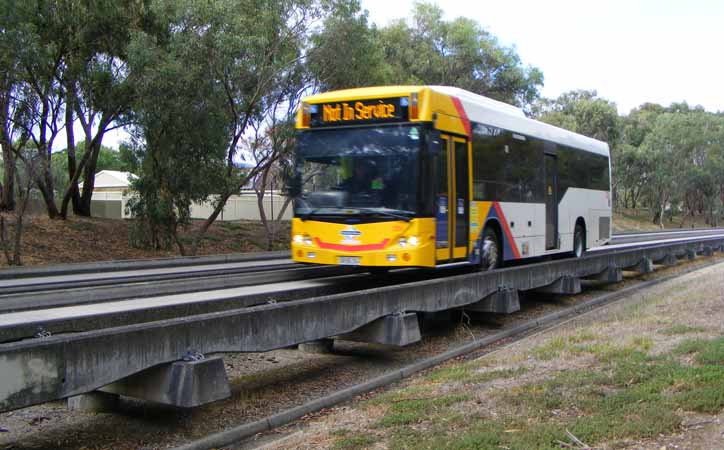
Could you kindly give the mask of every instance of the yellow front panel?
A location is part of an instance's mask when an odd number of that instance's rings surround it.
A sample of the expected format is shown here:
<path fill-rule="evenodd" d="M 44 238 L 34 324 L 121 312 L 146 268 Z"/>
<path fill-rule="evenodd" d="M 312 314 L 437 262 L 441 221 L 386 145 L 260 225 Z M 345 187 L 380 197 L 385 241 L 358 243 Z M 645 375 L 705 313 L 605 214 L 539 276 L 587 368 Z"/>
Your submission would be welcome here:
<path fill-rule="evenodd" d="M 359 257 L 361 266 L 406 266 L 435 267 L 435 224 L 432 218 L 413 219 L 408 222 L 400 221 L 354 224 L 333 223 L 295 218 L 292 222 L 292 259 L 298 262 L 335 265 L 340 263 L 339 257 Z M 400 246 L 400 238 L 404 238 L 408 241 L 405 246 Z M 411 245 L 412 237 L 418 238 L 418 245 Z"/>

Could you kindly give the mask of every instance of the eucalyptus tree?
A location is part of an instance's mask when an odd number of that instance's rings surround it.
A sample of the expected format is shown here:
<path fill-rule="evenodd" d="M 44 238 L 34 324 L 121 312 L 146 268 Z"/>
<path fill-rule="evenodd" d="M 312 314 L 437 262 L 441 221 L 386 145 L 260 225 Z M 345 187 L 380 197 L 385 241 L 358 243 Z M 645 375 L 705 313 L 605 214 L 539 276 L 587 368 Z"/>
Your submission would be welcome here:
<path fill-rule="evenodd" d="M 65 46 L 59 24 L 63 19 L 56 2 L 39 0 L 20 2 L 4 0 L 0 7 L 3 12 L 0 16 L 0 28 L 3 32 L 4 48 L 3 65 L 12 68 L 11 79 L 6 78 L 4 87 L 6 100 L 3 105 L 3 147 L 8 148 L 17 136 L 23 141 L 31 141 L 37 152 L 33 162 L 38 166 L 34 181 L 45 202 L 48 214 L 52 219 L 59 215 L 55 200 L 51 163 L 51 151 L 55 139 L 62 128 L 59 118 L 62 113 L 64 104 L 61 87 L 56 76 L 62 68 Z"/>
<path fill-rule="evenodd" d="M 164 226 L 147 226 L 156 244 L 162 243 L 158 237 L 165 232 L 183 253 L 188 250 L 178 236 L 178 230 L 189 222 L 189 208 L 192 201 L 211 201 L 213 210 L 193 237 L 190 251 L 195 252 L 200 239 L 220 214 L 230 196 L 236 193 L 272 161 L 273 153 L 265 153 L 253 169 L 240 168 L 237 163 L 242 156 L 242 138 L 252 125 L 263 122 L 280 97 L 290 102 L 297 101 L 306 83 L 303 51 L 312 26 L 328 13 L 327 2 L 300 0 L 224 0 L 215 2 L 173 1 L 151 1 L 150 7 L 158 24 L 159 33 L 136 32 L 132 35 L 129 56 L 130 69 L 135 73 L 138 92 L 133 108 L 137 154 L 142 162 L 140 177 L 136 185 L 140 193 L 135 212 Z"/>
<path fill-rule="evenodd" d="M 90 216 L 90 207 L 98 161 L 105 135 L 111 130 L 126 125 L 124 119 L 129 117 L 131 102 L 134 95 L 132 75 L 128 69 L 126 52 L 132 29 L 145 26 L 147 19 L 143 1 L 136 0 L 89 2 L 74 0 L 60 1 L 65 19 L 62 25 L 66 42 L 63 71 L 57 75 L 67 102 L 64 117 L 67 140 L 67 167 L 69 183 L 64 193 L 61 208 L 61 216 L 67 216 L 69 202 L 72 202 L 74 214 Z M 80 124 L 85 151 L 79 161 L 76 154 L 76 142 L 74 128 L 76 124 Z M 82 194 L 78 188 L 78 182 L 81 178 L 83 182 Z"/>
<path fill-rule="evenodd" d="M 5 210 L 9 211 L 15 209 L 15 175 L 17 160 L 17 149 L 23 147 L 25 142 L 29 137 L 22 126 L 27 120 L 27 109 L 23 97 L 22 89 L 17 76 L 19 69 L 19 58 L 18 49 L 21 45 L 22 35 L 15 25 L 17 21 L 16 11 L 9 7 L 8 0 L 1 0 L 0 5 L 1 11 L 0 15 L 0 148 L 2 152 L 2 159 L 3 171 L 0 183 L 0 211 Z"/>
<path fill-rule="evenodd" d="M 449 21 L 444 21 L 442 9 L 433 3 L 415 2 L 411 18 L 397 20 L 380 30 L 380 37 L 392 83 L 438 84 L 455 86 L 527 109 L 539 95 L 539 89 L 543 83 L 543 74 L 539 69 L 523 63 L 513 47 L 505 47 L 477 21 L 462 17 Z"/>
<path fill-rule="evenodd" d="M 672 213 L 677 205 L 681 205 L 683 211 L 682 226 L 684 220 L 697 214 L 704 214 L 708 223 L 715 225 L 722 212 L 722 194 L 724 190 L 724 158 L 722 153 L 724 146 L 724 124 L 721 118 L 700 109 L 681 108 L 681 104 L 675 104 L 671 111 L 658 116 L 651 131 L 644 140 L 641 147 L 651 167 L 649 181 L 647 187 L 653 208 L 653 221 L 663 227 L 665 213 L 667 209 Z"/>

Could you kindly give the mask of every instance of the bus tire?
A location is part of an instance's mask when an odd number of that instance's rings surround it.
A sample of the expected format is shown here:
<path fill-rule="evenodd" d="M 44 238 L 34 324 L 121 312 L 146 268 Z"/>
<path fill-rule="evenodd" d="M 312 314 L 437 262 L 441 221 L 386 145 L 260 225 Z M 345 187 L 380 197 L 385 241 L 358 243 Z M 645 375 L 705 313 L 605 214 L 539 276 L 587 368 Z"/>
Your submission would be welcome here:
<path fill-rule="evenodd" d="M 586 250 L 585 239 L 585 229 L 580 222 L 575 225 L 573 243 L 573 253 L 576 258 L 580 258 L 584 256 Z"/>
<path fill-rule="evenodd" d="M 502 248 L 498 234 L 492 226 L 488 225 L 483 230 L 481 241 L 481 254 L 480 269 L 483 271 L 489 271 L 501 267 L 502 259 Z"/>

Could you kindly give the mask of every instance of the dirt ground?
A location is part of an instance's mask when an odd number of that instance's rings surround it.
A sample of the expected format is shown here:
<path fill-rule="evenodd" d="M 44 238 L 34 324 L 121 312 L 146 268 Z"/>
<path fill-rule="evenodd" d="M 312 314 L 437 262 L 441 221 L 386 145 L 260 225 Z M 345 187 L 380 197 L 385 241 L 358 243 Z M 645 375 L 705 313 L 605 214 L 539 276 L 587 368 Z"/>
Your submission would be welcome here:
<path fill-rule="evenodd" d="M 724 264 L 719 264 L 638 292 L 627 300 L 578 317 L 549 330 L 514 343 L 476 360 L 452 362 L 386 391 L 366 396 L 360 401 L 329 410 L 318 416 L 280 431 L 280 437 L 259 448 L 270 449 L 405 449 L 409 448 L 500 449 L 576 448 L 605 449 L 724 449 Z M 585 443 L 575 443 L 580 436 Z"/>
<path fill-rule="evenodd" d="M 96 218 L 72 217 L 65 221 L 49 219 L 45 216 L 31 216 L 26 218 L 21 257 L 24 265 L 28 266 L 113 260 L 154 258 L 178 256 L 178 251 L 175 247 L 165 250 L 139 249 L 129 245 L 129 229 L 132 221 Z M 260 221 L 240 221 L 228 222 L 216 221 L 201 241 L 198 255 L 267 251 L 266 232 Z M 282 222 L 278 228 L 273 250 L 288 249 L 290 228 L 289 222 Z M 182 239 L 188 243 L 192 234 L 199 229 L 201 221 L 194 221 L 182 235 Z M 8 267 L 4 256 L 0 253 L 0 267 Z"/>
<path fill-rule="evenodd" d="M 661 231 L 660 225 L 652 223 L 652 213 L 647 209 L 622 209 L 613 210 L 613 225 L 615 233 L 642 231 Z M 667 218 L 664 222 L 664 229 L 671 230 L 675 230 L 685 228 L 708 228 L 710 227 L 705 221 L 703 216 L 690 217 L 684 218 L 675 215 L 672 219 Z"/>

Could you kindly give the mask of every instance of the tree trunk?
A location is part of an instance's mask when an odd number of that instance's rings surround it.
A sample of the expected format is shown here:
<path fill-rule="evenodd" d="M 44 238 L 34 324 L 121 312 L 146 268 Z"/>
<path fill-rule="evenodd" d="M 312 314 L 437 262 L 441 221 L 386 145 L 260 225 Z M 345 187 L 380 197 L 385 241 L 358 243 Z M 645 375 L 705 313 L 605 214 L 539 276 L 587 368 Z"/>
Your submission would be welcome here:
<path fill-rule="evenodd" d="M 74 214 L 78 214 L 80 206 L 80 195 L 77 182 L 76 171 L 80 169 L 77 166 L 75 137 L 73 127 L 74 120 L 73 117 L 73 106 L 71 103 L 72 99 L 69 98 L 65 113 L 66 113 L 67 156 L 68 164 L 69 186 L 67 187 Z M 61 214 L 63 218 L 67 218 L 68 202 L 65 195 L 61 205 Z"/>
<path fill-rule="evenodd" d="M 48 188 L 47 179 L 39 177 L 36 180 L 36 184 L 41 194 L 43 199 L 46 206 L 48 217 L 52 219 L 56 219 L 60 217 L 60 213 L 55 202 L 54 193 L 52 187 L 52 183 Z"/>
<path fill-rule="evenodd" d="M 7 144 L 2 144 L 2 154 L 4 169 L 2 188 L 0 194 L 0 211 L 11 211 L 15 209 L 15 184 L 16 158 L 14 153 L 11 149 L 7 148 Z"/>
<path fill-rule="evenodd" d="M 86 146 L 86 152 L 91 152 L 84 168 L 84 176 L 83 187 L 78 210 L 76 214 L 89 217 L 91 216 L 91 204 L 94 187 L 95 178 L 95 174 L 99 152 L 100 152 L 104 131 L 101 130 Z"/>
<path fill-rule="evenodd" d="M 219 197 L 219 201 L 210 216 L 206 219 L 197 233 L 195 234 L 192 242 L 190 256 L 196 256 L 198 249 L 198 245 L 201 239 L 223 210 L 228 200 L 232 194 L 228 192 L 226 193 L 222 193 Z"/>
<path fill-rule="evenodd" d="M 41 193 L 46 206 L 47 213 L 50 219 L 56 219 L 61 217 L 55 201 L 53 181 L 51 166 L 50 161 L 51 156 L 49 150 L 44 148 L 39 148 L 39 154 L 41 158 L 42 172 L 39 176 L 36 177 L 36 184 Z"/>

